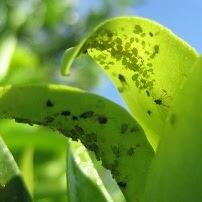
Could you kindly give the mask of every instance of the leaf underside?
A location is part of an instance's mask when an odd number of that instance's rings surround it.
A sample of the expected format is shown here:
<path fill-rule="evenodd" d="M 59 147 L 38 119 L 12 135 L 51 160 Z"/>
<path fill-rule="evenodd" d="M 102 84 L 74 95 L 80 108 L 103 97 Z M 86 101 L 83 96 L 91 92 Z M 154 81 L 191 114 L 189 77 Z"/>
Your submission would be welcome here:
<path fill-rule="evenodd" d="M 69 69 L 75 57 L 83 53 L 88 53 L 104 71 L 112 81 L 118 90 L 136 119 L 144 129 L 151 144 L 156 148 L 164 127 L 165 120 L 167 116 L 168 112 L 172 105 L 173 98 L 182 84 L 184 80 L 190 73 L 192 64 L 196 61 L 198 54 L 187 44 L 176 36 L 170 31 L 164 27 L 150 20 L 137 17 L 120 17 L 106 21 L 93 30 L 94 31 L 77 46 L 66 51 L 62 63 L 62 74 L 69 74 Z"/>
<path fill-rule="evenodd" d="M 146 138 L 144 132 L 127 111 L 116 104 L 99 96 L 84 92 L 77 89 L 54 85 L 33 85 L 29 86 L 11 86 L 0 88 L 0 118 L 14 118 L 17 122 L 21 122 L 31 124 L 45 125 L 64 134 L 65 136 L 70 137 L 74 140 L 80 139 L 86 148 L 95 152 L 97 159 L 101 159 L 104 167 L 111 170 L 113 176 L 116 180 L 128 201 L 138 201 L 141 197 L 142 190 L 144 189 L 148 169 L 154 154 L 153 150 Z"/>

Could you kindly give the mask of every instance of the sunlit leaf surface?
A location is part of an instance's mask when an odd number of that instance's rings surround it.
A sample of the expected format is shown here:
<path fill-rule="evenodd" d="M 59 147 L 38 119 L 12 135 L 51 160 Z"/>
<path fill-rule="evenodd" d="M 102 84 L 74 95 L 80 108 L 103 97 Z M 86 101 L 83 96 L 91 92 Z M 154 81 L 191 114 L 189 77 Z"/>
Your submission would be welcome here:
<path fill-rule="evenodd" d="M 161 141 L 155 158 L 152 167 L 150 176 L 148 179 L 147 191 L 145 195 L 145 202 L 179 202 L 202 201 L 201 183 L 202 179 L 202 162 L 201 158 L 202 154 L 202 119 L 201 110 L 202 96 L 201 92 L 202 86 L 202 81 L 201 77 L 202 73 L 202 58 L 200 58 L 194 67 L 193 73 L 187 81 L 175 101 L 173 109 L 169 116 L 166 128 L 166 132 Z"/>
<path fill-rule="evenodd" d="M 162 133 L 167 114 L 172 105 L 173 98 L 177 92 L 184 80 L 190 72 L 192 64 L 195 62 L 198 56 L 194 49 L 192 48 L 166 28 L 154 22 L 147 19 L 135 17 L 121 17 L 108 20 L 100 25 L 86 38 L 76 47 L 68 50 L 65 52 L 62 65 L 62 73 L 67 74 L 74 58 L 81 53 L 87 53 L 98 63 L 113 82 L 127 104 L 131 112 L 147 133 L 147 137 L 155 149 L 157 145 L 159 138 Z"/>

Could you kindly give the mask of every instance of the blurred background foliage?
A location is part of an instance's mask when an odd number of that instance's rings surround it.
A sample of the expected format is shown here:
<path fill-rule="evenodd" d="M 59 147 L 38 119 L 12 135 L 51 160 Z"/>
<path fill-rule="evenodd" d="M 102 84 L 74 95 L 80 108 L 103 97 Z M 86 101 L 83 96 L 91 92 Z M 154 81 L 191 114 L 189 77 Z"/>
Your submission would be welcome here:
<path fill-rule="evenodd" d="M 60 62 L 64 50 L 77 44 L 85 34 L 102 21 L 110 17 L 125 14 L 138 1 L 128 0 L 96 0 L 92 1 L 78 0 L 0 0 L 0 85 L 15 84 L 44 83 L 56 83 L 74 86 L 91 91 L 98 86 L 103 81 L 98 68 L 93 68 L 97 65 L 88 58 L 82 55 L 73 66 L 70 77 L 64 77 L 60 76 Z M 74 144 L 55 132 L 43 127 L 25 125 L 6 120 L 0 120 L 0 134 L 8 146 L 12 153 L 20 168 L 27 186 L 35 201 L 46 202 L 59 201 L 74 201 L 71 197 L 67 190 L 74 194 L 74 190 L 78 189 L 85 192 L 87 190 L 81 190 L 85 185 L 90 183 L 86 179 L 82 181 L 84 186 L 75 188 L 71 181 L 79 180 L 77 174 L 80 176 L 79 172 L 68 172 L 79 168 L 74 165 L 80 166 L 81 171 L 89 179 L 96 184 L 97 178 L 92 176 L 98 176 L 103 182 L 98 184 L 102 193 L 108 201 L 124 201 L 123 196 L 114 181 L 113 181 L 109 172 L 103 169 L 99 162 L 95 162 L 95 157 L 91 154 L 91 162 L 88 157 L 82 157 L 78 162 L 78 155 L 88 153 L 82 147 Z M 75 153 L 69 157 L 66 165 L 67 151 L 68 147 L 73 147 L 68 155 Z M 90 170 L 87 175 L 84 171 L 87 166 Z M 78 150 L 83 151 L 78 154 Z M 66 166 L 71 169 L 66 170 Z"/>

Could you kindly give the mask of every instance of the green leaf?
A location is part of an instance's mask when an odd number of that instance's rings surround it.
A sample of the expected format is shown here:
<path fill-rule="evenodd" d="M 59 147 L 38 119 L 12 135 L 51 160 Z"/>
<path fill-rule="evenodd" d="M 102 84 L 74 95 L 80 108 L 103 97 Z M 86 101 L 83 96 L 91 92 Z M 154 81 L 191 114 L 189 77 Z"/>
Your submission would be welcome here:
<path fill-rule="evenodd" d="M 48 201 L 46 202 L 52 201 L 63 202 L 67 201 L 66 176 L 66 148 L 64 148 L 64 152 L 62 154 L 58 155 L 54 153 L 39 151 L 35 151 L 35 155 L 37 160 L 34 163 L 35 172 L 34 201 Z"/>
<path fill-rule="evenodd" d="M 20 163 L 20 168 L 26 184 L 28 181 L 30 189 L 34 185 L 33 200 L 36 201 L 46 199 L 46 201 L 55 201 L 60 202 L 67 201 L 66 188 L 65 172 L 66 172 L 65 166 L 66 156 L 66 151 L 68 140 L 63 136 L 59 135 L 59 132 L 55 131 L 43 126 L 31 126 L 27 124 L 21 124 L 17 123 L 13 120 L 0 120 L 0 130 L 4 139 L 16 160 L 16 161 Z M 34 171 L 33 169 L 34 177 L 34 181 L 31 179 L 33 174 L 31 173 L 32 167 L 32 163 L 29 163 L 31 155 L 29 151 L 28 147 L 34 148 L 35 157 L 34 160 Z M 22 159 L 23 155 L 26 157 Z M 21 164 L 23 159 L 23 165 Z M 13 134 L 15 134 L 15 139 Z"/>
<path fill-rule="evenodd" d="M 8 201 L 17 202 L 27 202 L 32 201 L 30 196 L 26 188 L 22 178 L 20 174 L 20 172 L 14 159 L 1 137 L 0 138 L 0 201 L 4 202 Z"/>
<path fill-rule="evenodd" d="M 24 151 L 21 158 L 20 166 L 22 174 L 23 177 L 26 185 L 28 189 L 30 194 L 33 195 L 34 183 L 34 164 L 33 160 L 34 156 L 34 148 L 31 146 L 27 146 L 24 150 Z"/>
<path fill-rule="evenodd" d="M 16 47 L 16 39 L 13 35 L 9 34 L 6 35 L 8 36 L 4 36 L 0 38 L 0 80 L 2 80 L 6 75 L 9 69 L 10 62 L 13 55 L 14 51 Z"/>
<path fill-rule="evenodd" d="M 51 151 L 54 152 L 59 153 L 63 152 L 66 148 L 67 144 L 64 137 L 63 136 L 59 136 L 57 131 L 53 131 L 49 129 L 42 126 L 36 126 L 38 125 L 31 126 L 27 124 L 21 124 L 17 123 L 13 120 L 9 120 L 4 119 L 0 120 L 0 127 L 3 139 L 4 139 L 10 149 L 18 150 L 24 150 L 25 146 L 25 145 L 29 145 L 33 147 L 37 150 L 45 152 Z M 13 134 L 14 134 L 19 138 L 13 138 Z M 49 141 L 46 140 L 49 139 Z"/>
<path fill-rule="evenodd" d="M 104 186 L 101 181 L 86 150 L 85 147 L 78 143 L 74 142 L 70 142 L 70 146 L 68 152 L 67 172 L 68 184 L 68 188 L 69 194 L 68 192 L 69 200 L 71 202 L 81 202 L 79 201 L 86 202 L 93 201 L 96 199 L 97 202 L 112 202 L 112 200 L 104 187 Z"/>
<path fill-rule="evenodd" d="M 124 196 L 116 182 L 113 178 L 110 171 L 104 168 L 101 163 L 100 161 L 97 161 L 95 155 L 91 152 L 89 151 L 88 153 L 90 156 L 94 166 L 95 167 L 98 174 L 103 184 L 113 201 L 118 202 L 126 202 L 126 200 Z"/>
<path fill-rule="evenodd" d="M 116 104 L 102 97 L 95 95 L 73 88 L 55 85 L 31 85 L 29 86 L 10 86 L 0 88 L 0 118 L 14 118 L 16 121 L 31 124 L 45 125 L 54 129 L 58 130 L 66 136 L 70 137 L 74 140 L 80 139 L 87 149 L 94 151 L 98 159 L 101 159 L 104 167 L 109 168 L 128 201 L 137 201 L 141 198 L 142 190 L 144 189 L 147 172 L 154 154 L 153 150 L 148 142 L 144 132 L 127 111 Z"/>
<path fill-rule="evenodd" d="M 65 52 L 62 64 L 62 73 L 67 74 L 74 58 L 81 53 L 87 53 L 98 63 L 113 82 L 121 94 L 136 119 L 144 129 L 151 144 L 156 148 L 159 138 L 162 133 L 167 114 L 172 104 L 172 100 L 184 80 L 189 74 L 192 64 L 196 61 L 198 54 L 187 44 L 176 36 L 166 28 L 154 22 L 147 19 L 136 17 L 119 17 L 107 21 L 101 24 L 86 38 L 76 47 L 68 50 Z"/>
<path fill-rule="evenodd" d="M 17 44 L 17 46 L 13 52 L 12 56 L 10 59 L 9 64 L 7 68 L 6 74 L 4 76 L 0 81 L 0 85 L 21 84 L 30 83 L 42 81 L 45 82 L 47 81 L 47 72 L 44 67 L 42 68 L 41 69 L 41 64 L 39 62 L 39 58 L 36 53 L 32 51 L 27 47 L 25 45 Z M 7 53 L 8 51 L 3 50 Z"/>
<path fill-rule="evenodd" d="M 165 134 L 160 142 L 158 150 L 152 166 L 150 177 L 149 176 L 146 192 L 145 202 L 179 202 L 202 201 L 201 183 L 202 181 L 202 162 L 201 158 L 202 154 L 202 119 L 201 110 L 202 96 L 201 92 L 202 86 L 202 81 L 201 77 L 202 73 L 202 56 L 193 68 L 194 70 L 190 77 L 179 94 L 174 103 L 172 112 L 169 115 Z"/>

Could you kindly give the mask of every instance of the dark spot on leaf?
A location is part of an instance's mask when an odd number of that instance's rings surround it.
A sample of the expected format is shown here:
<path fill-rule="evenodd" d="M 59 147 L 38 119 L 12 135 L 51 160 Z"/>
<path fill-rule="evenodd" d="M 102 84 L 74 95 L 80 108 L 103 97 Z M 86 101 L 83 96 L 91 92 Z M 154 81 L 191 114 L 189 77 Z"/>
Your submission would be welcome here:
<path fill-rule="evenodd" d="M 67 137 L 71 137 L 70 132 L 66 129 L 62 128 L 58 128 L 58 131 L 62 133 L 63 135 Z"/>
<path fill-rule="evenodd" d="M 134 38 L 132 38 L 134 37 L 130 38 L 130 43 L 133 43 L 134 42 Z"/>
<path fill-rule="evenodd" d="M 157 45 L 155 45 L 154 48 L 155 53 L 159 53 L 159 46 Z"/>
<path fill-rule="evenodd" d="M 108 31 L 107 34 L 107 36 L 111 38 L 111 36 L 112 38 L 114 34 L 112 32 Z"/>
<path fill-rule="evenodd" d="M 126 182 L 121 181 L 117 183 L 119 186 L 119 187 L 124 188 L 126 188 L 127 184 Z"/>
<path fill-rule="evenodd" d="M 155 99 L 154 102 L 158 105 L 162 105 L 162 99 L 158 98 L 160 99 Z"/>
<path fill-rule="evenodd" d="M 157 45 L 154 46 L 154 50 L 152 54 L 151 56 L 150 54 L 150 58 L 153 59 L 156 55 L 157 54 L 159 53 L 159 46 Z"/>
<path fill-rule="evenodd" d="M 70 130 L 70 134 L 71 132 L 70 137 L 74 140 L 78 140 L 80 136 L 80 135 L 75 128 L 74 128 Z"/>
<path fill-rule="evenodd" d="M 135 150 L 132 146 L 127 152 L 128 155 L 131 156 L 134 154 Z"/>
<path fill-rule="evenodd" d="M 72 120 L 78 120 L 78 117 L 76 116 L 72 116 Z"/>
<path fill-rule="evenodd" d="M 153 37 L 153 33 L 151 32 L 149 32 L 149 34 L 152 38 Z"/>
<path fill-rule="evenodd" d="M 137 56 L 138 52 L 137 48 L 133 48 L 131 51 L 133 52 L 131 53 L 135 55 L 133 56 Z M 134 57 L 134 59 L 135 59 L 135 58 Z"/>
<path fill-rule="evenodd" d="M 92 111 L 88 111 L 83 113 L 79 116 L 84 119 L 89 118 L 91 118 L 94 114 L 94 112 Z"/>
<path fill-rule="evenodd" d="M 98 142 L 97 141 L 97 137 L 96 133 L 92 132 L 93 133 L 86 134 L 86 141 L 91 144 L 92 143 Z"/>
<path fill-rule="evenodd" d="M 152 111 L 151 113 L 151 110 L 147 110 L 147 114 L 150 115 L 151 115 Z"/>
<path fill-rule="evenodd" d="M 130 131 L 130 132 L 134 133 L 138 131 L 139 129 L 139 128 L 135 126 L 131 128 Z"/>
<path fill-rule="evenodd" d="M 97 160 L 100 160 L 100 154 L 98 145 L 95 143 L 91 143 L 93 144 L 89 144 L 87 148 L 92 151 L 94 151 L 94 152 L 96 156 Z"/>
<path fill-rule="evenodd" d="M 113 165 L 112 163 L 109 167 L 114 177 L 115 176 L 119 176 L 120 174 L 118 170 L 118 161 L 116 158 L 113 163 Z"/>
<path fill-rule="evenodd" d="M 111 148 L 113 153 L 117 159 L 118 158 L 120 157 L 120 150 L 118 146 L 112 146 Z"/>
<path fill-rule="evenodd" d="M 46 105 L 48 107 L 53 107 L 54 105 L 52 101 L 51 100 L 47 100 Z"/>
<path fill-rule="evenodd" d="M 20 123 L 26 123 L 30 125 L 31 127 L 33 125 L 29 119 L 23 118 L 15 118 L 15 122 Z"/>
<path fill-rule="evenodd" d="M 139 25 L 135 25 L 134 30 L 135 35 L 136 34 L 141 34 L 139 33 L 143 32 L 143 30 L 141 26 Z"/>
<path fill-rule="evenodd" d="M 69 111 L 64 111 L 60 113 L 62 114 L 60 115 L 64 116 L 68 116 L 72 113 Z"/>
<path fill-rule="evenodd" d="M 147 96 L 150 96 L 150 93 L 147 89 L 146 92 Z"/>
<path fill-rule="evenodd" d="M 170 116 L 169 120 L 171 125 L 173 125 L 173 127 L 176 123 L 176 119 L 177 121 L 176 115 L 172 113 Z"/>
<path fill-rule="evenodd" d="M 132 77 L 133 82 L 134 81 L 137 80 L 139 75 L 138 74 L 134 74 Z"/>
<path fill-rule="evenodd" d="M 126 82 L 126 81 L 125 77 L 121 74 L 119 74 L 118 77 L 121 82 Z"/>
<path fill-rule="evenodd" d="M 125 45 L 125 49 L 128 50 L 130 48 L 131 44 L 132 43 L 126 42 Z"/>
<path fill-rule="evenodd" d="M 105 164 L 103 161 L 103 166 L 107 169 L 111 169 L 111 165 L 109 163 L 105 162 Z"/>
<path fill-rule="evenodd" d="M 123 43 L 122 42 L 121 38 L 116 38 L 116 40 L 115 41 L 119 44 Z"/>
<path fill-rule="evenodd" d="M 77 133 L 82 136 L 85 134 L 84 129 L 77 125 L 74 126 L 74 127 Z"/>
<path fill-rule="evenodd" d="M 100 124 L 106 124 L 108 120 L 107 117 L 103 116 L 99 116 L 98 119 L 97 119 Z"/>
<path fill-rule="evenodd" d="M 128 129 L 128 125 L 126 124 L 122 124 L 121 127 L 121 132 L 122 134 L 126 133 Z"/>

